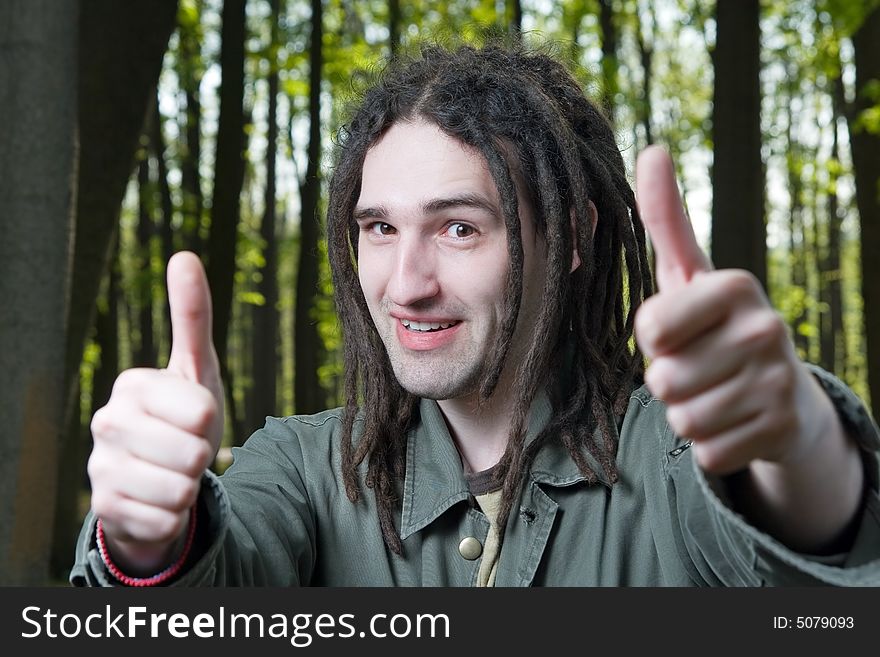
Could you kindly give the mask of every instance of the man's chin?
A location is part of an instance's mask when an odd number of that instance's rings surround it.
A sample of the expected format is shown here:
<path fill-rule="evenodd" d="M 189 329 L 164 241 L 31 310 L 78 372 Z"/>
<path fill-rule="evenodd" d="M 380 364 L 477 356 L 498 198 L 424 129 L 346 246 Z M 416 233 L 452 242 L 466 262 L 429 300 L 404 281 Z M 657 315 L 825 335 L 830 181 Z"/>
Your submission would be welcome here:
<path fill-rule="evenodd" d="M 460 396 L 455 388 L 440 388 L 431 385 L 411 384 L 401 382 L 402 387 L 409 393 L 420 398 L 434 400 L 438 401 L 452 398 Z"/>
<path fill-rule="evenodd" d="M 435 377 L 420 378 L 409 376 L 403 376 L 396 372 L 399 384 L 408 392 L 416 397 L 440 401 L 464 396 L 475 392 L 476 388 L 474 382 L 462 380 L 442 382 Z"/>
<path fill-rule="evenodd" d="M 428 352 L 410 353 L 388 350 L 393 372 L 399 383 L 410 394 L 424 399 L 443 400 L 457 398 L 469 395 L 477 391 L 483 365 L 478 359 L 444 356 Z"/>

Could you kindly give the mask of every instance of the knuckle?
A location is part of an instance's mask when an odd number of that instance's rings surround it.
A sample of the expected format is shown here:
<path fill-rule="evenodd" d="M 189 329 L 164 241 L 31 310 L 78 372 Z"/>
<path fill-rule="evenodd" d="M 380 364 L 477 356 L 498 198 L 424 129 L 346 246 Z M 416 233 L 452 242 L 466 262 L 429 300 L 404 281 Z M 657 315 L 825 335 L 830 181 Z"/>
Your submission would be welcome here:
<path fill-rule="evenodd" d="M 638 310 L 635 319 L 635 331 L 641 347 L 648 352 L 655 352 L 663 345 L 664 339 L 664 328 L 659 313 L 655 311 L 653 303 L 644 302 Z"/>
<path fill-rule="evenodd" d="M 723 463 L 717 450 L 703 449 L 695 451 L 695 457 L 700 467 L 705 471 L 711 474 L 721 474 Z"/>
<path fill-rule="evenodd" d="M 140 379 L 138 370 L 134 369 L 129 369 L 121 372 L 117 377 L 114 383 L 112 391 L 114 395 L 136 388 Z"/>
<path fill-rule="evenodd" d="M 706 441 L 695 446 L 694 457 L 701 469 L 711 475 L 720 476 L 726 475 L 736 471 L 739 467 L 733 455 L 724 449 L 720 449 L 717 445 L 713 445 L 711 441 Z"/>
<path fill-rule="evenodd" d="M 120 372 L 115 381 L 112 389 L 111 402 L 114 397 L 131 398 L 137 400 L 145 391 L 155 384 L 155 375 L 159 370 L 142 367 L 136 367 L 124 370 Z"/>
<path fill-rule="evenodd" d="M 183 521 L 181 514 L 175 512 L 165 511 L 161 511 L 156 517 L 153 522 L 153 532 L 158 540 L 168 540 L 177 536 L 182 529 Z"/>
<path fill-rule="evenodd" d="M 743 341 L 744 345 L 761 346 L 768 345 L 783 339 L 786 335 L 786 328 L 783 320 L 780 315 L 771 309 L 767 309 L 753 314 L 750 320 L 748 327 L 744 332 Z"/>
<path fill-rule="evenodd" d="M 212 395 L 207 390 L 203 390 L 202 392 L 194 402 L 192 409 L 194 423 L 200 432 L 208 430 L 213 423 L 217 415 L 217 404 Z"/>
<path fill-rule="evenodd" d="M 90 505 L 93 512 L 96 516 L 102 518 L 115 519 L 118 512 L 118 505 L 114 496 L 101 489 L 96 489 L 92 491 Z"/>
<path fill-rule="evenodd" d="M 198 477 L 208 465 L 211 456 L 209 447 L 206 441 L 199 440 L 197 446 L 191 449 L 186 457 L 184 465 L 185 472 L 192 477 Z"/>
<path fill-rule="evenodd" d="M 110 460 L 104 457 L 104 452 L 100 449 L 96 449 L 91 454 L 87 463 L 87 472 L 94 486 L 95 483 L 102 484 L 106 479 L 108 474 L 112 473 L 113 470 L 110 463 Z"/>
<path fill-rule="evenodd" d="M 670 382 L 665 373 L 665 368 L 663 368 L 658 360 L 653 363 L 648 369 L 645 374 L 645 382 L 652 394 L 659 399 L 663 399 L 667 397 L 671 391 L 670 388 Z"/>
<path fill-rule="evenodd" d="M 763 313 L 762 322 L 764 326 L 764 331 L 768 338 L 775 340 L 784 339 L 787 335 L 787 330 L 786 325 L 782 317 L 775 310 L 768 309 Z"/>
<path fill-rule="evenodd" d="M 644 301 L 635 314 L 634 327 L 635 332 L 638 337 L 643 340 L 649 337 L 649 329 L 652 322 L 651 311 L 647 303 Z"/>
<path fill-rule="evenodd" d="M 176 511 L 182 511 L 188 509 L 195 501 L 197 490 L 193 481 L 188 479 L 174 486 L 170 494 L 171 500 L 171 508 Z"/>
<path fill-rule="evenodd" d="M 195 479 L 190 482 L 189 493 L 187 499 L 187 503 L 184 510 L 190 509 L 197 501 L 201 487 L 201 483 L 200 479 Z"/>
<path fill-rule="evenodd" d="M 108 406 L 104 406 L 96 411 L 92 418 L 90 425 L 90 429 L 93 437 L 100 439 L 112 432 L 115 426 L 113 415 Z"/>
<path fill-rule="evenodd" d="M 761 288 L 760 284 L 756 277 L 749 271 L 740 269 L 726 270 L 723 274 L 722 293 L 729 297 L 738 299 L 749 298 L 760 292 Z"/>
<path fill-rule="evenodd" d="M 696 434 L 698 429 L 696 421 L 692 412 L 684 406 L 673 406 L 667 409 L 667 420 L 670 426 L 679 436 L 693 438 Z"/>
<path fill-rule="evenodd" d="M 87 473 L 94 487 L 95 482 L 100 480 L 101 476 L 101 470 L 99 461 L 93 453 L 87 463 Z"/>

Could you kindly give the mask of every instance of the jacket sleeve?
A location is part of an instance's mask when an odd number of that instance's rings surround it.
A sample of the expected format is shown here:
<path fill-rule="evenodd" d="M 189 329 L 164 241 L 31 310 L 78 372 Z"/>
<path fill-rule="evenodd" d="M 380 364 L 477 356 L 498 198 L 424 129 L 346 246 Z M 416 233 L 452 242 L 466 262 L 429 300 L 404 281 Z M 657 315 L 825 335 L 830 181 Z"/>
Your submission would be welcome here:
<path fill-rule="evenodd" d="M 797 553 L 751 525 L 728 505 L 721 480 L 705 475 L 692 457 L 686 441 L 673 435 L 667 425 L 666 431 L 674 440 L 663 442 L 669 447 L 665 457 L 668 502 L 678 551 L 694 583 L 707 585 L 752 586 L 806 585 L 821 584 L 843 586 L 880 586 L 880 510 L 878 454 L 880 450 L 880 432 L 859 398 L 836 378 L 823 370 L 811 366 L 811 370 L 831 399 L 847 432 L 855 439 L 861 449 L 866 476 L 866 486 L 854 541 L 848 553 L 821 557 Z"/>
<path fill-rule="evenodd" d="M 296 433 L 285 420 L 268 418 L 264 428 L 254 433 L 243 447 L 233 449 L 234 462 L 221 478 L 207 471 L 203 478 L 198 504 L 197 536 L 194 550 L 181 575 L 172 582 L 172 586 L 292 586 L 308 584 L 315 559 L 315 523 L 306 485 L 301 447 Z M 116 582 L 106 569 L 96 547 L 96 518 L 90 513 L 85 520 L 79 539 L 70 580 L 74 586 L 114 586 Z"/>

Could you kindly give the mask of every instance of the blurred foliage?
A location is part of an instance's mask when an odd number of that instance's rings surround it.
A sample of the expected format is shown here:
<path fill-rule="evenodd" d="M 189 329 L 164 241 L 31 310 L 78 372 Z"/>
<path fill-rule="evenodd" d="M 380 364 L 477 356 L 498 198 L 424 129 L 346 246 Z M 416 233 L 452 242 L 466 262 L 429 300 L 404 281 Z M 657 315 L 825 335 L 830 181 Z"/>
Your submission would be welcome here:
<path fill-rule="evenodd" d="M 767 0 L 762 4 L 764 161 L 767 172 L 767 212 L 771 300 L 807 347 L 801 355 L 816 361 L 820 356 L 821 287 L 831 279 L 820 271 L 820 255 L 827 246 L 827 195 L 837 194 L 842 225 L 840 257 L 846 339 L 845 366 L 838 374 L 865 398 L 867 394 L 858 258 L 858 217 L 854 206 L 852 169 L 844 123 L 835 121 L 831 97 L 833 82 L 843 76 L 847 99 L 854 95 L 851 35 L 877 0 L 860 4 L 844 0 Z M 277 207 L 279 218 L 280 347 L 278 373 L 278 413 L 294 413 L 293 313 L 299 234 L 299 194 L 307 164 L 310 3 L 303 0 L 282 2 L 281 43 L 272 43 L 268 1 L 249 0 L 246 68 L 247 166 L 236 262 L 235 305 L 230 336 L 230 367 L 235 373 L 236 399 L 243 404 L 249 384 L 249 308 L 266 303 L 256 289 L 265 261 L 259 227 L 264 205 L 267 93 L 266 75 L 273 60 L 279 68 Z M 707 0 L 613 0 L 612 5 L 618 47 L 613 120 L 626 163 L 631 167 L 648 134 L 668 147 L 676 161 L 685 200 L 699 235 L 706 235 L 711 199 L 711 108 L 713 84 L 712 53 L 715 35 L 714 2 Z M 169 46 L 159 87 L 176 249 L 187 243 L 183 237 L 193 231 L 207 237 L 218 112 L 220 0 L 180 0 L 179 27 Z M 367 83 L 380 74 L 389 51 L 389 8 L 385 1 L 324 0 L 322 174 L 324 189 L 332 171 L 335 136 L 346 120 L 347 110 Z M 524 42 L 547 48 L 566 61 L 593 98 L 602 97 L 601 35 L 598 0 L 522 1 Z M 166 360 L 171 339 L 164 333 L 164 264 L 157 230 L 145 248 L 136 239 L 138 189 L 134 177 L 120 215 L 122 293 L 119 330 L 121 367 L 129 366 L 132 351 L 140 342 L 136 318 L 143 289 L 152 295 L 160 365 Z M 507 32 L 505 3 L 494 0 L 415 1 L 400 3 L 401 52 L 413 51 L 421 42 L 478 43 Z M 341 344 L 325 247 L 321 247 L 320 297 L 312 313 L 327 356 L 318 373 L 334 404 L 340 403 Z M 191 150 L 185 141 L 187 92 L 200 100 L 201 159 L 197 164 L 205 205 L 196 227 L 185 225 L 195 202 L 181 189 L 182 167 Z M 101 352 L 94 342 L 87 348 L 81 369 L 84 422 L 90 406 L 91 380 Z M 160 221 L 156 160 L 143 149 L 139 156 L 150 159 L 149 211 L 157 226 Z M 858 119 L 865 130 L 880 131 L 880 80 L 868 91 L 877 102 Z M 792 236 L 790 183 L 799 180 L 802 223 Z M 833 129 L 838 130 L 843 156 L 830 152 Z M 802 264 L 807 278 L 795 284 L 792 271 Z M 645 61 L 651 62 L 650 88 L 645 88 Z"/>

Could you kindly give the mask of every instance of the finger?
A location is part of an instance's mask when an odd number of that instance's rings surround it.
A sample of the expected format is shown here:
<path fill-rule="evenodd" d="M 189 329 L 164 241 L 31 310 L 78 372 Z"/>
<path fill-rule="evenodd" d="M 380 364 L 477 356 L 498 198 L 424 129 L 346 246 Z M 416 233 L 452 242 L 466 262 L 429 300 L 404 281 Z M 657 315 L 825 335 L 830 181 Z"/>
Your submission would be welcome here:
<path fill-rule="evenodd" d="M 96 413 L 92 423 L 92 431 L 122 438 L 132 433 L 142 416 L 148 415 L 163 421 L 185 432 L 205 437 L 214 429 L 221 411 L 213 393 L 200 384 L 173 376 L 160 370 L 126 370 L 118 377 L 113 390 L 115 402 Z"/>
<path fill-rule="evenodd" d="M 720 301 L 715 290 L 699 285 L 697 281 L 688 289 L 688 295 L 672 295 L 668 293 L 661 293 L 649 298 L 643 302 L 636 312 L 635 325 L 635 335 L 642 352 L 650 358 L 656 358 L 666 354 L 674 353 L 700 337 L 726 320 L 730 312 L 728 305 Z"/>
<path fill-rule="evenodd" d="M 765 409 L 766 401 L 760 394 L 756 394 L 752 379 L 745 371 L 741 371 L 735 375 L 685 401 L 667 404 L 667 420 L 671 428 L 679 435 L 693 440 L 702 441 L 717 436 L 749 422 Z"/>
<path fill-rule="evenodd" d="M 719 434 L 695 442 L 695 456 L 703 469 L 714 474 L 725 475 L 744 469 L 757 460 L 771 461 L 779 458 L 791 441 L 792 432 L 796 430 L 798 415 L 793 412 L 778 412 L 770 402 L 757 415 Z"/>
<path fill-rule="evenodd" d="M 656 269 L 659 290 L 676 288 L 690 281 L 696 273 L 713 269 L 711 263 L 698 245 L 691 225 L 683 209 L 671 159 L 661 147 L 649 146 L 639 155 L 636 165 L 636 183 L 639 213 L 653 244 L 657 262 Z"/>
<path fill-rule="evenodd" d="M 204 269 L 198 257 L 190 252 L 179 252 L 170 259 L 167 268 L 167 280 L 172 328 L 172 348 L 168 368 L 191 380 L 204 383 L 206 378 L 214 376 L 216 358 L 212 338 L 212 318 L 211 295 Z"/>
<path fill-rule="evenodd" d="M 699 338 L 686 352 L 657 358 L 653 360 L 645 373 L 645 382 L 653 396 L 669 404 L 686 401 L 736 376 L 745 367 L 741 355 L 732 349 L 719 349 L 717 345 L 718 341 L 715 335 L 710 333 Z"/>
<path fill-rule="evenodd" d="M 195 503 L 200 485 L 200 478 L 195 478 L 140 460 L 129 455 L 121 458 L 123 462 L 117 470 L 117 474 L 113 480 L 107 480 L 104 485 L 123 497 L 148 505 L 176 512 L 187 510 Z"/>
<path fill-rule="evenodd" d="M 213 457 L 213 449 L 204 438 L 184 431 L 172 425 L 148 415 L 141 415 L 134 431 L 125 436 L 126 442 L 124 448 L 134 457 L 160 467 L 174 471 L 192 478 L 198 477 L 210 464 Z"/>
<path fill-rule="evenodd" d="M 682 348 L 654 358 L 645 374 L 645 382 L 653 395 L 668 403 L 686 400 L 734 376 L 745 369 L 760 370 L 755 376 L 756 380 L 766 379 L 766 372 L 775 370 L 769 364 L 778 360 L 784 347 L 780 335 L 784 330 L 777 315 L 772 312 L 751 312 L 743 316 L 739 322 L 725 322 L 695 339 Z M 780 386 L 770 386 L 774 390 Z"/>
<path fill-rule="evenodd" d="M 732 339 L 731 344 L 747 344 L 751 325 L 745 318 L 764 313 L 769 307 L 764 294 L 754 276 L 744 270 L 721 270 L 693 279 L 688 286 L 686 295 L 675 291 L 657 294 L 645 301 L 637 311 L 635 331 L 639 345 L 645 354 L 653 358 L 684 348 L 702 335 L 724 323 L 731 323 L 730 338 L 736 338 L 738 331 L 743 333 L 742 339 Z"/>
<path fill-rule="evenodd" d="M 729 431 L 705 440 L 695 442 L 693 446 L 695 459 L 702 469 L 711 474 L 722 476 L 729 475 L 747 468 L 752 461 L 760 457 L 760 447 L 759 442 L 767 433 L 768 422 L 765 414 L 759 414 L 746 422 Z"/>

